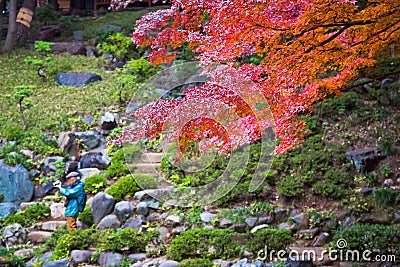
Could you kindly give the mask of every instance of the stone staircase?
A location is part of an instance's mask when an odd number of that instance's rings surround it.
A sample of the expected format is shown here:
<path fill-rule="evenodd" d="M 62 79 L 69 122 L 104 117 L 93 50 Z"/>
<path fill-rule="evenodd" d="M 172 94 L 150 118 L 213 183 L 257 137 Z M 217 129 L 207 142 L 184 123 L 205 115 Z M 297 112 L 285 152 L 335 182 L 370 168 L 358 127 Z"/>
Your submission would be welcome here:
<path fill-rule="evenodd" d="M 159 169 L 161 165 L 162 156 L 163 158 L 164 154 L 165 153 L 147 152 L 142 154 L 139 160 L 135 165 L 135 168 L 137 172 L 144 174 L 153 176 L 157 175 L 158 177 L 159 173 L 158 169 Z"/>

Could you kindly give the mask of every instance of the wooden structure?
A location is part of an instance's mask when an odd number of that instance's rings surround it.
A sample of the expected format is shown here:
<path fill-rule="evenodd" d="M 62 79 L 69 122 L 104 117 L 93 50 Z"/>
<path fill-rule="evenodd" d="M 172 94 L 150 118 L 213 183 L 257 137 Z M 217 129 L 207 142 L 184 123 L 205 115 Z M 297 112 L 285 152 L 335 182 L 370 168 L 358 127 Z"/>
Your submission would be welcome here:
<path fill-rule="evenodd" d="M 59 7 L 62 11 L 71 11 L 72 9 L 81 10 L 97 10 L 101 8 L 103 8 L 108 9 L 111 3 L 111 0 L 57 0 Z M 38 7 L 42 5 L 48 4 L 49 0 L 37 0 L 37 5 Z M 146 3 L 150 8 L 152 5 L 152 0 L 139 0 L 136 2 L 142 3 Z"/>

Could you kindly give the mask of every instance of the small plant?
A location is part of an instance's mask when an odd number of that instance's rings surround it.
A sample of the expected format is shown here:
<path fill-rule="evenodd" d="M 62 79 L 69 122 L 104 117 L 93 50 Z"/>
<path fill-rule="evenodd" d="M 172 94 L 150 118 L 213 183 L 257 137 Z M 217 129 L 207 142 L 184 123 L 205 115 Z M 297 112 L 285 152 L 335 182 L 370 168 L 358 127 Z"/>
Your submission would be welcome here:
<path fill-rule="evenodd" d="M 383 189 L 378 189 L 373 192 L 373 197 L 378 206 L 386 206 L 393 201 L 394 201 L 395 197 L 395 194 L 390 189 L 382 188 Z"/>
<path fill-rule="evenodd" d="M 387 164 L 384 164 L 380 166 L 380 170 L 381 174 L 385 176 L 385 177 L 389 177 L 390 173 L 390 169 L 389 164 L 385 163 Z"/>
<path fill-rule="evenodd" d="M 93 220 L 93 216 L 91 210 L 90 205 L 86 205 L 84 210 L 82 211 L 84 212 L 79 213 L 78 218 L 79 220 L 89 226 L 89 227 L 93 225 L 94 221 Z"/>
<path fill-rule="evenodd" d="M 385 140 L 387 141 L 383 141 L 379 144 L 378 148 L 384 155 L 389 156 L 395 155 L 397 151 L 396 152 L 396 148 L 394 144 L 395 143 Z"/>
<path fill-rule="evenodd" d="M 95 194 L 103 190 L 107 185 L 107 179 L 103 177 L 103 176 L 99 174 L 100 175 L 93 175 L 85 179 L 85 188 L 86 192 L 93 194 Z"/>
<path fill-rule="evenodd" d="M 212 267 L 214 266 L 211 260 L 202 258 L 196 258 L 192 259 L 186 259 L 178 263 L 178 267 Z"/>
<path fill-rule="evenodd" d="M 113 56 L 113 60 L 123 61 L 128 54 L 130 49 L 133 48 L 134 45 L 131 39 L 125 36 L 122 33 L 118 32 L 112 34 L 108 36 L 106 40 L 98 44 L 97 47 L 99 51 L 99 53 L 104 54 L 110 54 Z"/>
<path fill-rule="evenodd" d="M 286 176 L 277 182 L 277 191 L 280 196 L 287 197 L 293 197 L 302 194 L 304 190 L 302 189 L 303 185 L 301 181 L 297 177 L 290 175 L 292 176 Z"/>
<path fill-rule="evenodd" d="M 25 85 L 23 86 L 19 86 L 15 87 L 15 91 L 12 97 L 17 103 L 21 117 L 22 124 L 23 126 L 23 130 L 26 131 L 27 129 L 27 123 L 25 115 L 25 111 L 31 107 L 32 106 L 32 102 L 30 98 L 32 90 L 35 87 Z"/>
<path fill-rule="evenodd" d="M 83 250 L 89 248 L 89 246 L 96 245 L 97 239 L 92 237 L 95 231 L 94 229 L 90 228 L 89 229 L 79 230 L 74 230 L 65 234 L 58 238 L 55 248 L 53 252 L 52 260 L 58 260 L 64 258 L 69 258 L 71 250 L 78 249 Z"/>
<path fill-rule="evenodd" d="M 30 226 L 37 222 L 39 220 L 50 215 L 50 209 L 49 207 L 45 205 L 40 203 L 41 204 L 36 204 L 27 208 L 27 209 L 16 213 L 4 218 L 0 218 L 0 229 L 3 227 L 13 223 L 18 223 L 22 225 L 24 227 Z"/>

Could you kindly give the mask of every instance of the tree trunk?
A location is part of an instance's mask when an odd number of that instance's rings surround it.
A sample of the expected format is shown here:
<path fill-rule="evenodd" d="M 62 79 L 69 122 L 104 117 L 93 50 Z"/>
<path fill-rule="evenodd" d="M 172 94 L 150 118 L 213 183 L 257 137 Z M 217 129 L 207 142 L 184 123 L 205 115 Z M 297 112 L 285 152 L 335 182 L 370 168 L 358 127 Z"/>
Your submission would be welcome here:
<path fill-rule="evenodd" d="M 5 4 L 6 0 L 0 0 L 0 43 L 1 43 L 3 31 L 3 17 L 2 13 L 5 8 Z"/>
<path fill-rule="evenodd" d="M 16 40 L 17 42 L 22 43 L 26 42 L 28 36 L 29 28 L 26 26 L 20 23 L 17 23 L 17 27 Z M 27 8 L 33 12 L 35 11 L 36 4 L 36 0 L 24 0 L 23 4 L 21 5 L 26 8 Z"/>
<path fill-rule="evenodd" d="M 16 18 L 17 12 L 16 14 L 17 6 L 17 0 L 10 0 L 9 22 L 8 30 L 6 39 L 3 51 L 5 53 L 11 53 L 13 50 L 15 46 L 16 40 Z"/>

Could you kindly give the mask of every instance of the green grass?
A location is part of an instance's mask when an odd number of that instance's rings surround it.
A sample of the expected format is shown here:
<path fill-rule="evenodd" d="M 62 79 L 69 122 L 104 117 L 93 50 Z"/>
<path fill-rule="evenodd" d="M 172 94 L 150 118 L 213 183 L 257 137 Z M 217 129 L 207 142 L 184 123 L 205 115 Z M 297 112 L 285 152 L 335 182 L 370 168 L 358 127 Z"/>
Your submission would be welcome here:
<path fill-rule="evenodd" d="M 24 59 L 27 55 L 40 56 L 35 52 L 23 50 L 18 50 L 10 55 L 4 55 L 0 57 L 0 71 L 2 75 L 0 82 L 0 123 L 2 126 L 0 132 L 0 136 L 4 137 L 8 128 L 22 127 L 21 117 L 18 108 L 17 102 L 10 97 L 14 92 L 16 86 L 20 86 L 27 85 L 32 86 L 30 100 L 32 104 L 25 112 L 28 128 L 55 132 L 73 127 L 81 128 L 85 126 L 80 120 L 86 116 L 93 116 L 96 118 L 103 113 L 105 108 L 117 104 L 113 94 L 119 85 L 111 80 L 111 75 L 98 67 L 105 64 L 101 58 L 88 58 L 81 56 L 72 56 L 68 54 L 51 54 L 55 63 L 46 70 L 46 73 L 54 73 L 49 76 L 47 81 L 43 81 L 37 73 L 38 69 L 33 65 L 25 63 Z M 69 87 L 57 85 L 54 81 L 54 74 L 59 71 L 82 72 L 93 72 L 102 76 L 103 81 L 94 83 L 83 87 Z"/>

